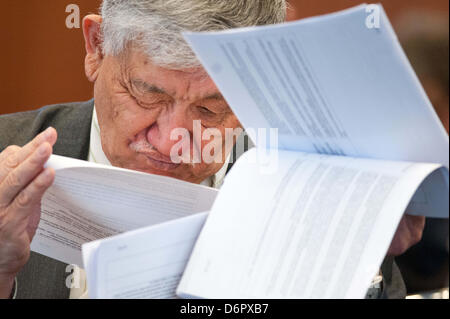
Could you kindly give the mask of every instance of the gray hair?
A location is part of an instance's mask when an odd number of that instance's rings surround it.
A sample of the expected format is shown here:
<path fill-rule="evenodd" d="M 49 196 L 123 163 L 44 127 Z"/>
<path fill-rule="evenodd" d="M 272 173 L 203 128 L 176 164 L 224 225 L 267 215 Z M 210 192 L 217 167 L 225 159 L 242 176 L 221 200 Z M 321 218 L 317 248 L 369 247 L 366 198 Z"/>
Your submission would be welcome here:
<path fill-rule="evenodd" d="M 186 31 L 215 31 L 241 27 L 271 24 L 284 22 L 286 13 L 286 0 L 104 0 L 101 5 L 103 45 L 103 54 L 118 55 L 131 46 L 140 48 L 151 58 L 153 63 L 167 68 L 180 69 L 195 67 L 200 65 L 195 55 L 183 38 L 181 32 Z"/>

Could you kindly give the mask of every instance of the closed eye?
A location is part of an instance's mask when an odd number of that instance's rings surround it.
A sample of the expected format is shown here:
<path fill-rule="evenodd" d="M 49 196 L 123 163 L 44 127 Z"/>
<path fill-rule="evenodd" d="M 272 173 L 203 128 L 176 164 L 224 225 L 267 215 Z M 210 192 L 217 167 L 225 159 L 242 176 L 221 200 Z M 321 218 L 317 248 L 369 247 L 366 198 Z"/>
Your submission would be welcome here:
<path fill-rule="evenodd" d="M 203 114 L 210 115 L 214 115 L 217 114 L 213 112 L 207 108 L 202 106 L 198 106 L 197 109 Z"/>

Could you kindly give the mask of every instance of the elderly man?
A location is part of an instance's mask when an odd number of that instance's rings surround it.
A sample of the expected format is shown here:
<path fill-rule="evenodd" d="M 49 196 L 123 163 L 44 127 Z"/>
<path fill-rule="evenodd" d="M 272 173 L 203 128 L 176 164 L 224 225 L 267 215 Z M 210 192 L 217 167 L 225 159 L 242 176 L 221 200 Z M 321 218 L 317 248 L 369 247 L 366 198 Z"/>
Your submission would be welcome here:
<path fill-rule="evenodd" d="M 210 163 L 172 163 L 170 150 L 177 141 L 170 138 L 172 129 L 183 128 L 193 132 L 193 121 L 200 120 L 202 128 L 217 128 L 225 139 L 225 128 L 238 128 L 240 123 L 180 35 L 182 30 L 201 31 L 221 30 L 238 27 L 279 23 L 285 21 L 286 3 L 282 0 L 103 0 L 101 15 L 89 15 L 82 21 L 86 47 L 85 69 L 88 80 L 95 83 L 94 99 L 88 102 L 48 106 L 36 111 L 0 116 L 0 218 L 0 297 L 45 298 L 68 298 L 70 291 L 66 284 L 66 265 L 30 252 L 30 244 L 40 219 L 40 204 L 43 194 L 53 183 L 55 171 L 42 167 L 52 153 L 180 179 L 194 183 L 205 183 L 214 187 L 223 174 L 229 151 L 224 149 L 221 160 Z M 401 253 L 420 239 L 424 222 L 423 218 L 404 217 L 391 247 L 390 255 Z M 383 296 L 400 297 L 404 294 L 404 286 L 392 257 L 387 257 L 381 269 Z"/>

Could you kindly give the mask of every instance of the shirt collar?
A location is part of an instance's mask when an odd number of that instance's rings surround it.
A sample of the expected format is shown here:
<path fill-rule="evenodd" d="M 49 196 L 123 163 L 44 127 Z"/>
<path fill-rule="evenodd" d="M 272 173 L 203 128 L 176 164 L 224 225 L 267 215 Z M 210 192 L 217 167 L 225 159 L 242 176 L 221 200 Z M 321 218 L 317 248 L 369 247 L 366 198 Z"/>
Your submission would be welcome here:
<path fill-rule="evenodd" d="M 112 165 L 108 159 L 104 153 L 101 144 L 101 137 L 96 110 L 94 105 L 92 120 L 91 125 L 90 140 L 88 160 L 90 162 L 106 165 Z M 220 170 L 214 175 L 208 178 L 201 182 L 201 184 L 210 187 L 216 188 L 220 188 L 223 183 L 224 178 L 226 174 L 231 154 L 229 154 L 224 164 Z"/>
<path fill-rule="evenodd" d="M 110 162 L 104 153 L 102 148 L 100 130 L 98 122 L 97 113 L 96 115 L 95 104 L 94 106 L 92 120 L 91 125 L 90 138 L 90 142 L 88 160 L 90 162 L 111 166 Z"/>

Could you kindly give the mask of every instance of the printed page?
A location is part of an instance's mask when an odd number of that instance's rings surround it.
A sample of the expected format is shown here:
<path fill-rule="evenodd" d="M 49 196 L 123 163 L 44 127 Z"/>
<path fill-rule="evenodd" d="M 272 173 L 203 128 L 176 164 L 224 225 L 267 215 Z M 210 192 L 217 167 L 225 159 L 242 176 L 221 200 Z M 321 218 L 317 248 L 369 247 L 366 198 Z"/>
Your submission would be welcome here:
<path fill-rule="evenodd" d="M 176 298 L 175 292 L 195 243 L 207 217 L 207 213 L 200 213 L 161 224 L 128 232 L 109 238 L 88 243 L 82 246 L 84 264 L 86 271 L 90 298 L 113 299 L 153 299 Z"/>
<path fill-rule="evenodd" d="M 257 149 L 251 149 L 237 162 L 229 174 L 214 204 L 209 217 L 200 236 L 179 287 L 178 294 L 183 297 L 218 298 L 363 298 L 385 255 L 401 218 L 418 187 L 436 172 L 448 176 L 448 170 L 437 164 L 423 164 L 407 162 L 391 162 L 377 160 L 282 151 L 279 157 L 279 168 L 276 174 L 260 174 L 260 164 L 255 164 Z M 447 190 L 445 196 L 437 198 L 438 204 L 429 206 L 440 211 L 422 211 L 432 216 L 448 216 L 448 191 L 444 180 L 437 178 L 437 186 Z"/>
<path fill-rule="evenodd" d="M 180 218 L 193 214 L 210 210 L 218 190 L 203 186 L 185 182 L 171 178 L 90 163 L 53 155 L 47 165 L 56 169 L 56 178 L 54 184 L 46 193 L 43 199 L 41 211 L 41 219 L 38 229 L 31 245 L 32 250 L 39 253 L 69 264 L 82 265 L 81 254 L 81 244 L 118 234 L 123 232 Z"/>
<path fill-rule="evenodd" d="M 382 7 L 375 5 L 363 5 L 340 12 L 278 25 L 237 29 L 221 32 L 185 33 L 185 37 L 256 145 L 265 140 L 257 136 L 257 128 L 277 128 L 279 135 L 278 147 L 287 150 L 390 160 L 438 163 L 449 167 L 449 139 L 402 49 Z"/>

